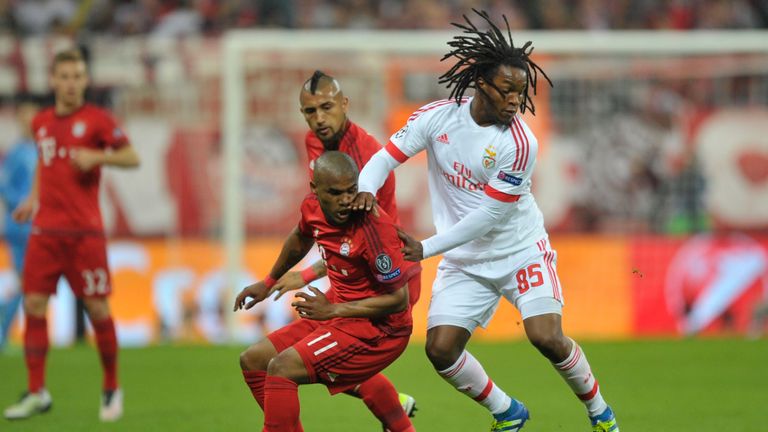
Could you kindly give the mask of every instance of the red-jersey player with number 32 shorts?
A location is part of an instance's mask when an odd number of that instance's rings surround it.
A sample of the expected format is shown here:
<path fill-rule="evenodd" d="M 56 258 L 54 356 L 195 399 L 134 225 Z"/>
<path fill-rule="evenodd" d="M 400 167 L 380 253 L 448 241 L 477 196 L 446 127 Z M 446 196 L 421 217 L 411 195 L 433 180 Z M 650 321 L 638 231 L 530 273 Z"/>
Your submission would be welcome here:
<path fill-rule="evenodd" d="M 21 222 L 33 218 L 32 230 L 26 255 L 23 279 L 25 321 L 24 340 L 25 361 L 28 373 L 28 387 L 20 401 L 4 410 L 7 419 L 22 419 L 50 410 L 52 399 L 45 387 L 45 364 L 49 343 L 48 338 L 46 312 L 49 297 L 55 293 L 59 277 L 65 276 L 76 297 L 82 298 L 93 327 L 104 374 L 102 397 L 99 416 L 102 421 L 114 421 L 122 416 L 122 393 L 117 382 L 117 340 L 107 298 L 112 292 L 106 254 L 106 243 L 99 206 L 100 166 L 105 165 L 124 167 L 137 167 L 140 160 L 119 126 L 108 112 L 85 102 L 84 95 L 88 80 L 85 62 L 78 50 L 67 50 L 54 57 L 50 80 L 55 97 L 55 106 L 40 112 L 33 121 L 32 127 L 39 157 L 35 179 L 29 196 L 14 210 L 14 218 Z"/>

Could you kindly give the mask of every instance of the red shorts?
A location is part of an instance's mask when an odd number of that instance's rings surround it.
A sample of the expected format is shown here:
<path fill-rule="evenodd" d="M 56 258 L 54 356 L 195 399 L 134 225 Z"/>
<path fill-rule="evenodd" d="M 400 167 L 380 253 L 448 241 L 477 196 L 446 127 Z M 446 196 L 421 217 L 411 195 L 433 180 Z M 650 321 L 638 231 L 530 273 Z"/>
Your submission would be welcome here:
<path fill-rule="evenodd" d="M 25 258 L 25 264 L 23 274 L 23 289 L 25 293 L 55 294 L 59 277 L 63 275 L 67 280 L 76 297 L 108 296 L 111 292 L 110 276 L 107 264 L 106 247 L 106 240 L 104 236 L 92 235 L 61 235 L 31 234 Z"/>
<path fill-rule="evenodd" d="M 300 319 L 266 336 L 279 353 L 292 346 L 300 355 L 309 374 L 310 383 L 320 382 L 326 385 L 331 394 L 336 394 L 353 388 L 380 372 L 397 359 L 408 345 L 409 336 L 390 336 L 373 325 L 366 319 L 351 318 L 328 321 L 316 321 L 305 319 Z"/>

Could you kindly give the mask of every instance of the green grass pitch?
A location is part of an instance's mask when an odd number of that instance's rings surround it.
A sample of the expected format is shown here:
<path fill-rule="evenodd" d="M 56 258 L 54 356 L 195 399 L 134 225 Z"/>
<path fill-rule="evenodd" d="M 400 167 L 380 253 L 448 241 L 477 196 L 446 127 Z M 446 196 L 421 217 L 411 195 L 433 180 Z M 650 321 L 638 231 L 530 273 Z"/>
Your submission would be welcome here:
<path fill-rule="evenodd" d="M 101 376 L 96 353 L 91 346 L 52 350 L 48 364 L 48 387 L 55 401 L 52 412 L 21 422 L 0 421 L 1 431 L 261 431 L 262 414 L 243 382 L 238 368 L 238 354 L 243 347 L 163 346 L 144 349 L 121 350 L 121 378 L 126 397 L 124 418 L 116 424 L 103 425 L 96 420 Z M 582 343 L 606 398 L 614 406 L 623 432 L 697 431 L 768 432 L 768 344 L 764 341 L 730 340 L 609 341 Z M 583 408 L 550 365 L 526 342 L 495 343 L 472 343 L 469 348 L 503 389 L 526 403 L 533 417 L 524 432 L 590 431 Z M 414 421 L 417 430 L 427 432 L 468 432 L 489 430 L 490 419 L 485 410 L 447 385 L 432 370 L 423 353 L 423 345 L 415 343 L 385 372 L 400 390 L 416 396 L 419 410 Z M 341 431 L 380 431 L 380 426 L 360 401 L 345 395 L 330 397 L 319 384 L 301 388 L 302 422 L 308 432 Z M 4 406 L 14 401 L 26 383 L 22 355 L 17 351 L 0 355 L 0 403 Z"/>

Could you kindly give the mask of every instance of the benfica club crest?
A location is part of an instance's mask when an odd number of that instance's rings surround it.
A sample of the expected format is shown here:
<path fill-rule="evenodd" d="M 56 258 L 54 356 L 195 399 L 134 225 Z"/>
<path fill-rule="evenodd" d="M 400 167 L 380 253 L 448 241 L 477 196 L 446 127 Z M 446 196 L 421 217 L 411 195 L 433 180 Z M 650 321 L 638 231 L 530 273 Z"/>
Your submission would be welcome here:
<path fill-rule="evenodd" d="M 484 153 L 482 162 L 484 169 L 491 169 L 495 167 L 496 163 L 496 156 L 497 154 L 493 145 L 489 145 L 484 149 Z"/>

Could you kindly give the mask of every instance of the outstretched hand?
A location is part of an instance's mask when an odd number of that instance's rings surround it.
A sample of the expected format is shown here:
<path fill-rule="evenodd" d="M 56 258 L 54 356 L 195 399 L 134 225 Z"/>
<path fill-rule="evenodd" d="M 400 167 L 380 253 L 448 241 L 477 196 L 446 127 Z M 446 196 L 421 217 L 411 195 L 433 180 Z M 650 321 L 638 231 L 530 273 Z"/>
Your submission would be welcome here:
<path fill-rule="evenodd" d="M 374 215 L 378 217 L 379 215 L 377 208 L 377 201 L 375 196 L 369 192 L 359 192 L 353 201 L 351 205 L 351 209 L 357 211 L 372 211 Z"/>
<path fill-rule="evenodd" d="M 244 288 L 237 296 L 234 305 L 233 311 L 237 311 L 241 309 L 250 309 L 254 306 L 268 297 L 274 290 L 267 288 L 267 287 L 263 280 L 258 282 Z M 246 300 L 250 297 L 252 299 L 246 302 Z"/>
<path fill-rule="evenodd" d="M 295 301 L 290 304 L 295 308 L 301 318 L 322 321 L 335 318 L 335 305 L 329 301 L 323 292 L 312 286 L 308 286 L 309 289 L 314 295 L 302 292 L 297 293 L 294 297 L 303 299 L 303 301 Z"/>
<path fill-rule="evenodd" d="M 422 243 L 411 236 L 404 231 L 397 227 L 397 231 L 398 237 L 403 241 L 404 247 L 400 249 L 403 254 L 405 259 L 409 261 L 420 262 L 423 258 L 423 248 Z"/>

